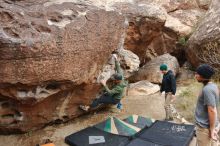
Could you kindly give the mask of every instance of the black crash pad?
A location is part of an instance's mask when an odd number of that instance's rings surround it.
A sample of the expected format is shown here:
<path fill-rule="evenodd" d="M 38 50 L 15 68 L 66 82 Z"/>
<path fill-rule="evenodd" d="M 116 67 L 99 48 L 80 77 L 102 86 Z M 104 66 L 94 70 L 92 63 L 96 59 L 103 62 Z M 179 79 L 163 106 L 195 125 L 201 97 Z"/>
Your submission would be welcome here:
<path fill-rule="evenodd" d="M 126 146 L 163 146 L 161 145 L 147 141 L 146 141 L 138 138 L 133 140 Z"/>
<path fill-rule="evenodd" d="M 94 127 L 89 127 L 70 135 L 65 138 L 65 142 L 71 146 L 127 146 L 125 145 L 129 143 L 129 137 L 122 136 L 118 135 L 116 135 L 103 131 L 100 130 Z M 99 136 L 104 137 L 105 142 L 98 143 L 94 144 L 89 143 L 89 139 L 92 135 L 92 137 L 96 136 L 101 137 Z"/>
<path fill-rule="evenodd" d="M 142 129 L 136 136 L 141 139 L 144 140 L 159 144 L 163 145 L 172 146 L 188 146 L 188 145 L 193 137 L 194 135 L 194 131 L 195 127 L 194 125 L 178 124 L 165 121 L 156 121 L 151 127 Z"/>

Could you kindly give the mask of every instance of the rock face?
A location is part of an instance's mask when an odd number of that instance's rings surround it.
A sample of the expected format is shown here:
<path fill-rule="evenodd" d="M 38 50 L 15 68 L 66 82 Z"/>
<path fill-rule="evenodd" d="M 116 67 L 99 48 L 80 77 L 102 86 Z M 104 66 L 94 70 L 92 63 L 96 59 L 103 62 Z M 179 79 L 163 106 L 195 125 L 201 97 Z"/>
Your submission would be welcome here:
<path fill-rule="evenodd" d="M 137 55 L 128 50 L 120 49 L 115 52 L 115 54 L 117 54 L 117 56 L 119 60 L 120 65 L 123 70 L 124 78 L 126 79 L 132 75 L 133 75 L 134 72 L 138 71 L 139 67 L 140 61 Z M 97 82 L 100 82 L 100 80 L 105 80 L 107 81 L 112 75 L 116 73 L 115 70 L 115 60 L 112 55 L 108 60 L 108 64 L 107 64 L 103 67 L 102 71 L 99 75 L 97 79 Z"/>
<path fill-rule="evenodd" d="M 157 5 L 153 4 L 144 4 L 137 6 L 131 5 L 129 8 L 127 7 L 128 9 L 124 9 L 123 14 L 127 15 L 129 24 L 129 26 L 126 33 L 125 43 L 124 45 L 125 49 L 126 49 L 130 50 L 136 54 L 137 54 L 140 59 L 142 65 L 159 54 L 163 54 L 163 50 L 160 46 L 156 49 L 154 49 L 158 46 L 153 45 L 159 42 L 164 23 L 165 23 L 167 15 L 165 9 Z"/>
<path fill-rule="evenodd" d="M 219 29 L 220 23 L 220 12 L 219 8 L 220 6 L 220 2 L 217 0 L 213 0 L 209 10 L 206 14 L 203 20 L 196 29 L 192 36 L 190 38 L 188 42 L 188 48 L 186 51 L 189 62 L 195 67 L 199 65 L 201 63 L 207 63 L 211 65 L 216 68 L 217 71 L 220 67 L 220 27 Z"/>
<path fill-rule="evenodd" d="M 193 9 L 181 10 L 177 10 L 171 13 L 169 13 L 170 15 L 171 16 L 175 18 L 179 18 L 178 19 L 181 23 L 182 24 L 185 26 L 187 26 L 191 28 L 191 29 L 195 27 L 200 19 L 202 18 L 206 11 L 201 9 L 195 8 Z M 183 33 L 181 33 L 181 31 L 180 30 L 180 34 L 185 34 L 184 33 L 184 30 Z M 186 35 L 188 35 L 187 31 L 186 33 L 185 31 Z M 191 32 L 189 33 L 192 33 L 192 29 Z"/>
<path fill-rule="evenodd" d="M 48 123 L 59 120 L 64 121 L 77 116 L 82 113 L 78 109 L 78 104 L 88 104 L 95 96 L 100 89 L 100 85 L 95 83 L 98 74 L 107 60 L 112 51 L 116 49 L 120 43 L 121 37 L 124 31 L 124 17 L 118 13 L 113 11 L 109 12 L 94 6 L 84 5 L 75 1 L 48 1 L 44 0 L 38 1 L 12 1 L 8 0 L 0 2 L 0 69 L 0 133 L 21 132 L 41 127 Z"/>
<path fill-rule="evenodd" d="M 128 78 L 134 74 L 134 72 L 138 71 L 139 69 L 140 61 L 138 56 L 129 50 L 126 50 L 122 49 L 118 51 L 119 58 L 121 59 L 120 64 L 121 62 L 121 65 L 124 70 L 124 74 L 125 78 Z"/>
<path fill-rule="evenodd" d="M 192 68 L 192 66 L 188 63 L 190 62 L 185 62 L 183 66 L 179 69 L 179 73 L 177 77 L 177 82 L 182 83 L 185 81 L 189 80 L 190 79 L 194 79 L 195 73 L 195 72 L 191 70 Z"/>
<path fill-rule="evenodd" d="M 128 27 L 125 36 L 124 45 L 124 49 L 129 50 L 137 54 L 141 62 L 141 66 L 152 59 L 165 53 L 170 53 L 178 58 L 178 60 L 185 62 L 184 49 L 184 44 L 180 43 L 178 39 L 186 40 L 193 30 L 194 24 L 196 25 L 199 19 L 204 14 L 204 10 L 200 9 L 197 4 L 196 0 L 181 0 L 183 1 L 175 0 L 90 0 L 90 2 L 99 7 L 106 10 L 116 11 L 120 13 L 126 17 Z"/>
<path fill-rule="evenodd" d="M 98 7 L 107 11 L 116 11 L 122 14 L 126 19 L 126 24 L 128 27 L 124 36 L 125 37 L 124 44 L 124 49 L 129 50 L 137 54 L 141 62 L 140 66 L 142 66 L 147 62 L 156 57 L 166 53 L 169 53 L 175 56 L 180 61 L 183 63 L 186 61 L 185 56 L 185 45 L 186 41 L 194 30 L 195 27 L 200 20 L 204 15 L 206 11 L 198 5 L 204 2 L 204 0 L 144 0 L 89 0 L 84 3 L 90 3 Z"/>
<path fill-rule="evenodd" d="M 212 0 L 196 0 L 199 7 L 207 10 L 209 8 L 211 1 Z"/>
<path fill-rule="evenodd" d="M 138 72 L 133 76 L 130 79 L 129 77 L 130 81 L 135 82 L 143 80 L 146 80 L 153 83 L 161 83 L 162 81 L 162 73 L 160 71 L 160 65 L 164 63 L 167 64 L 168 68 L 168 70 L 172 70 L 175 76 L 178 73 L 179 69 L 179 64 L 176 58 L 172 56 L 169 54 L 165 54 L 160 56 L 159 56 L 145 64 L 144 66 L 140 68 Z"/>
<path fill-rule="evenodd" d="M 147 0 L 151 2 L 157 3 L 163 6 L 167 11 L 168 12 L 174 11 L 180 9 L 189 9 L 193 8 L 198 7 L 198 4 L 196 0 L 180 0 L 182 1 L 178 0 Z M 138 0 L 143 2 L 145 0 Z"/>
<path fill-rule="evenodd" d="M 119 7 L 123 14 L 127 17 L 129 26 L 127 30 L 124 48 L 130 50 L 139 56 L 141 62 L 141 66 L 152 59 L 165 53 L 170 53 L 178 58 L 178 60 L 185 58 L 184 53 L 184 45 L 186 44 L 180 42 L 179 39 L 184 38 L 184 40 L 187 39 L 192 32 L 194 27 L 202 16 L 203 16 L 205 11 L 201 9 L 200 10 L 196 4 L 189 3 L 191 2 L 186 0 L 185 4 L 179 3 L 181 2 L 176 1 L 177 6 L 174 8 L 170 8 L 171 4 L 167 2 L 162 3 L 165 5 L 160 6 L 157 4 L 144 1 L 139 1 L 139 5 L 123 6 Z M 169 5 L 166 8 L 165 3 Z M 156 2 L 160 3 L 159 1 Z"/>
<path fill-rule="evenodd" d="M 128 92 L 128 96 L 136 96 L 143 95 L 147 96 L 151 94 L 153 94 L 159 91 L 160 89 L 159 85 L 157 85 L 153 84 L 148 81 L 142 80 L 144 81 L 140 81 L 136 83 L 129 84 Z"/>

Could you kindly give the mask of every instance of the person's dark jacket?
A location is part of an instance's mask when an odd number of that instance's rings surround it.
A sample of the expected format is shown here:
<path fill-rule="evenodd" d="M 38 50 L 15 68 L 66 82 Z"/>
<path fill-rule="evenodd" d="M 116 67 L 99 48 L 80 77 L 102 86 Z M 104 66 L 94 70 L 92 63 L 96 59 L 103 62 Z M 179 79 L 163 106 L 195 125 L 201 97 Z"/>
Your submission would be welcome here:
<path fill-rule="evenodd" d="M 173 95 L 175 95 L 176 91 L 176 80 L 174 75 L 172 71 L 170 70 L 165 74 L 164 73 L 163 78 L 161 87 L 160 92 L 166 91 L 165 92 L 165 93 L 172 92 Z"/>

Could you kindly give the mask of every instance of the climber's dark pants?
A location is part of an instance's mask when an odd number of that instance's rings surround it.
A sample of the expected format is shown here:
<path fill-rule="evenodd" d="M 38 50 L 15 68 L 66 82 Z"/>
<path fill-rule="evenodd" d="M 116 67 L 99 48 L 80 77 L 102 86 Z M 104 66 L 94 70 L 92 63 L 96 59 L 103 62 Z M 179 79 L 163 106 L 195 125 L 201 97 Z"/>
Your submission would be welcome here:
<path fill-rule="evenodd" d="M 120 99 L 115 99 L 114 97 L 104 94 L 102 95 L 97 99 L 94 100 L 90 106 L 91 108 L 95 108 L 96 107 L 100 104 L 116 104 L 120 102 Z"/>

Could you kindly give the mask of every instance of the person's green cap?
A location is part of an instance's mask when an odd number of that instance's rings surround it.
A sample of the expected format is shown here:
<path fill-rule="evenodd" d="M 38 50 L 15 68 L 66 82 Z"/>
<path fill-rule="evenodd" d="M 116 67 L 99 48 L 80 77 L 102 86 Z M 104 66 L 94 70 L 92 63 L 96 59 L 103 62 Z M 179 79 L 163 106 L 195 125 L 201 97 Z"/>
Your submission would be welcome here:
<path fill-rule="evenodd" d="M 160 67 L 161 72 L 163 70 L 167 70 L 167 68 L 168 68 L 166 64 L 161 64 Z"/>

